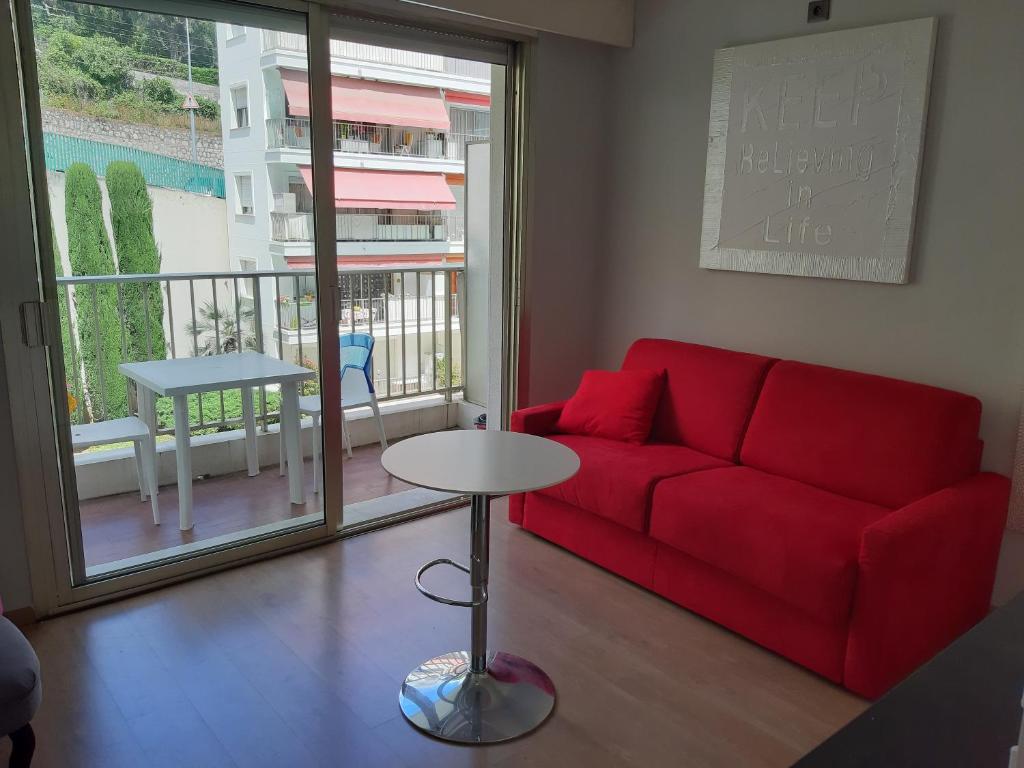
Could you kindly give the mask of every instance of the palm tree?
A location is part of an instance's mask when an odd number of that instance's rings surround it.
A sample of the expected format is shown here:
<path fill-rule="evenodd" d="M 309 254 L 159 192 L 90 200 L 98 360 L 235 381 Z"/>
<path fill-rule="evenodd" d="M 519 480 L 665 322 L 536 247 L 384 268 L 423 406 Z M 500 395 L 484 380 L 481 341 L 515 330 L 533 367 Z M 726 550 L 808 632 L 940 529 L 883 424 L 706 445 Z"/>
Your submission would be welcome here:
<path fill-rule="evenodd" d="M 236 352 L 241 349 L 257 351 L 256 339 L 252 329 L 255 312 L 252 308 L 239 308 L 237 325 L 234 313 L 228 313 L 213 306 L 212 302 L 206 301 L 199 311 L 199 318 L 194 324 L 191 320 L 185 324 L 185 330 L 192 338 L 193 356 L 205 356 Z"/>

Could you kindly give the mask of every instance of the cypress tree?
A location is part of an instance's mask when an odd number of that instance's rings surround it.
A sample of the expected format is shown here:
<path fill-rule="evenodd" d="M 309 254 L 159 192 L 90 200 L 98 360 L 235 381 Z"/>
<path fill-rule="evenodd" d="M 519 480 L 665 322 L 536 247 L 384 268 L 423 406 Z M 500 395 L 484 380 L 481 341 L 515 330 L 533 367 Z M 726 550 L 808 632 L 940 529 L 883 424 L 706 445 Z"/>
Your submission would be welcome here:
<path fill-rule="evenodd" d="M 75 370 L 71 353 L 71 335 L 70 317 L 66 287 L 62 285 L 57 285 L 57 294 L 59 317 L 65 375 L 69 392 L 79 401 L 84 401 L 84 392 L 80 382 L 79 371 Z M 64 276 L 61 254 L 54 229 L 51 223 L 52 245 L 55 263 L 55 276 L 60 277 Z M 77 423 L 77 410 L 71 414 L 71 423 Z"/>
<path fill-rule="evenodd" d="M 154 238 L 152 204 L 142 172 L 133 162 L 113 161 L 107 166 L 105 179 L 111 208 L 111 221 L 120 274 L 159 274 L 161 258 Z M 124 283 L 122 289 L 124 318 L 129 359 L 135 361 L 166 358 L 167 351 L 163 325 L 163 305 L 159 282 L 147 283 Z"/>
<path fill-rule="evenodd" d="M 113 284 L 77 286 L 75 294 L 79 344 L 84 369 L 92 420 L 119 418 L 128 414 L 126 382 L 117 369 L 121 359 L 121 324 L 118 310 L 117 289 Z M 113 275 L 115 271 L 110 244 L 103 218 L 101 192 L 95 173 L 85 163 L 75 163 L 67 168 L 65 180 L 66 208 L 69 242 L 69 258 L 74 276 Z"/>

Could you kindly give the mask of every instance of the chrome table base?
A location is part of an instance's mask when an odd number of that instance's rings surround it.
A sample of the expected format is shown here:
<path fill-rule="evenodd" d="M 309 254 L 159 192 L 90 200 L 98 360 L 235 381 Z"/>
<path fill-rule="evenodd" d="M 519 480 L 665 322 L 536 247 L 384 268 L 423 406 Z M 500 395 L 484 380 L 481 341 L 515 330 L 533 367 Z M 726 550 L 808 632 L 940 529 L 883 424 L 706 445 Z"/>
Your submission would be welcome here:
<path fill-rule="evenodd" d="M 427 661 L 408 675 L 402 686 L 399 699 L 403 714 L 414 725 L 432 736 L 449 741 L 473 744 L 502 742 L 522 735 L 538 727 L 552 711 L 555 700 L 555 690 L 550 678 L 534 664 L 517 656 L 501 652 L 487 654 L 487 668 L 481 673 L 470 672 L 470 652 L 456 651 Z"/>
<path fill-rule="evenodd" d="M 471 650 L 452 652 L 426 661 L 407 676 L 398 695 L 403 714 L 411 724 L 434 737 L 455 742 L 477 744 L 506 741 L 532 731 L 549 716 L 555 704 L 555 688 L 547 674 L 533 663 L 508 653 L 487 651 L 487 589 L 489 558 L 489 496 L 473 494 L 471 509 L 471 562 L 468 568 L 447 559 L 431 561 L 419 570 L 416 577 L 417 590 L 438 603 L 471 608 Z M 450 565 L 469 573 L 472 592 L 470 601 L 461 601 L 434 594 L 421 584 L 421 577 L 429 568 L 442 564 Z"/>

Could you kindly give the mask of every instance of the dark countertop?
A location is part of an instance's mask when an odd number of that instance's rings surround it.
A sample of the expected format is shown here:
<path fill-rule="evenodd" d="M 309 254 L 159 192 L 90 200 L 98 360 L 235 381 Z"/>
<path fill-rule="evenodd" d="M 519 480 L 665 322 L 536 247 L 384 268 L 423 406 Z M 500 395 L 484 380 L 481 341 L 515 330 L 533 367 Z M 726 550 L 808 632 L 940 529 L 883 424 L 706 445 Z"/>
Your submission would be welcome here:
<path fill-rule="evenodd" d="M 879 700 L 874 705 L 795 764 L 794 768 L 905 767 L 1006 768 L 1010 749 L 1016 742 L 1022 716 L 1021 702 L 1024 691 L 1024 592 L 1005 604 Z"/>

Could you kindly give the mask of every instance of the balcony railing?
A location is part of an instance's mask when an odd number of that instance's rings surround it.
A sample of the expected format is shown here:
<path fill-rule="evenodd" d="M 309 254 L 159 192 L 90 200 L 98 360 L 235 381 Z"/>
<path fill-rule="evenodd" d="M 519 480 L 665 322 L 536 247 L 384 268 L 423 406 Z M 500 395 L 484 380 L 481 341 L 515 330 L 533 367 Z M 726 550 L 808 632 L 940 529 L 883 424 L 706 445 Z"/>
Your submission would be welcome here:
<path fill-rule="evenodd" d="M 447 132 L 443 133 L 433 132 L 420 128 L 407 128 L 398 126 L 372 125 L 334 120 L 333 147 L 335 151 L 352 153 L 441 159 L 459 162 L 465 162 L 465 146 L 468 141 L 488 140 L 487 130 L 462 133 Z M 309 150 L 311 133 L 309 118 L 267 118 L 267 149 L 278 149 L 285 148 Z"/>
<path fill-rule="evenodd" d="M 395 66 L 485 80 L 490 78 L 490 65 L 486 63 L 451 58 L 438 55 L 350 42 L 332 39 L 330 43 L 330 53 L 333 58 L 351 59 L 356 61 Z M 263 47 L 265 51 L 278 50 L 305 52 L 307 48 L 306 36 L 299 34 L 268 30 L 263 30 Z"/>
<path fill-rule="evenodd" d="M 130 411 L 137 400 L 130 382 L 120 375 L 112 382 L 102 376 L 85 384 L 82 342 L 95 344 L 95 359 L 123 361 L 191 357 L 253 350 L 315 369 L 317 364 L 317 298 L 308 291 L 316 277 L 313 269 L 303 270 L 57 277 L 58 290 L 72 309 L 62 330 L 69 391 L 78 402 L 72 416 L 76 422 L 100 421 L 125 415 L 108 410 L 110 388 L 125 387 Z M 448 398 L 462 387 L 461 310 L 464 268 L 454 266 L 427 269 L 339 271 L 339 332 L 367 332 L 377 337 L 374 353 L 374 378 L 379 400 L 439 392 Z M 79 307 L 113 301 L 124 318 L 127 295 L 142 295 L 146 339 L 130 340 L 122 323 L 119 339 L 105 337 L 96 311 L 93 328 L 82 328 Z M 196 414 L 191 430 L 220 431 L 242 427 L 241 411 L 232 408 L 223 391 L 198 394 Z M 275 391 L 262 387 L 257 400 L 257 422 L 264 427 L 279 420 Z M 158 349 L 151 323 L 153 314 L 162 310 L 166 349 Z M 303 394 L 319 392 L 318 380 L 304 384 Z M 173 433 L 173 426 L 160 419 L 158 434 Z M 170 411 L 158 402 L 158 415 Z M 129 348 L 144 350 L 130 358 Z"/>
<path fill-rule="evenodd" d="M 464 223 L 462 213 L 458 211 L 447 212 L 400 214 L 336 213 L 336 240 L 348 242 L 464 242 Z M 280 242 L 311 242 L 314 238 L 313 213 L 271 212 L 271 239 Z"/>

